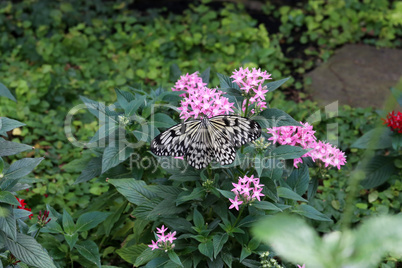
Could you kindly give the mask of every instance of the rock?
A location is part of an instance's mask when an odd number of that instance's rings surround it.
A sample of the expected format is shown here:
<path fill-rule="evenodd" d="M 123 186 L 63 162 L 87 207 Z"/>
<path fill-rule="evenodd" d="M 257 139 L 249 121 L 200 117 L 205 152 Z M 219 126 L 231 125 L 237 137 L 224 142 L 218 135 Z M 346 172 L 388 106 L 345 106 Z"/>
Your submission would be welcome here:
<path fill-rule="evenodd" d="M 390 94 L 389 88 L 395 86 L 402 77 L 402 50 L 383 48 L 378 49 L 372 46 L 364 45 L 348 44 L 339 49 L 328 61 L 309 73 L 305 77 L 311 77 L 312 84 L 307 87 L 307 90 L 320 105 L 324 106 L 339 100 L 340 105 L 346 104 L 355 107 L 373 107 L 382 109 Z"/>

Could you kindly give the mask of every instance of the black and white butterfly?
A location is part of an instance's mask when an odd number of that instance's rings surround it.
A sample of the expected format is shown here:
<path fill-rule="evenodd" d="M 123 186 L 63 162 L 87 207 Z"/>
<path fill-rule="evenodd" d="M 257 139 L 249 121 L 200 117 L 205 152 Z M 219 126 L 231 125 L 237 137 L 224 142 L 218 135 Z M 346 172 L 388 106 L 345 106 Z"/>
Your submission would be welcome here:
<path fill-rule="evenodd" d="M 226 165 L 230 164 L 235 160 L 236 154 L 235 148 L 255 140 L 261 136 L 261 128 L 257 122 L 240 116 L 232 115 L 222 115 L 209 118 L 204 118 L 197 120 L 187 121 L 176 125 L 163 132 L 153 139 L 151 143 L 151 150 L 155 155 L 162 156 L 185 156 L 188 164 L 197 169 L 205 168 L 211 161 L 215 159 L 222 165 Z"/>

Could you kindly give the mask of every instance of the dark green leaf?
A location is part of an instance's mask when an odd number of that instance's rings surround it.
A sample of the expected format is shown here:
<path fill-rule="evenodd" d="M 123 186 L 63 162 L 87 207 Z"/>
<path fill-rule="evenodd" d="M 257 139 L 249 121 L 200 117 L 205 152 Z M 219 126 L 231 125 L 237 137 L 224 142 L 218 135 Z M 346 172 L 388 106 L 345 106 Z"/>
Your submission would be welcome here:
<path fill-rule="evenodd" d="M 0 157 L 5 156 L 15 155 L 15 154 L 29 150 L 32 150 L 32 147 L 28 145 L 18 143 L 7 141 L 1 138 L 0 139 Z"/>
<path fill-rule="evenodd" d="M 226 88 L 232 88 L 238 90 L 240 93 L 240 88 L 237 84 L 233 82 L 233 79 L 228 76 L 218 73 L 217 74 L 217 75 L 220 81 L 220 87 L 221 89 Z"/>
<path fill-rule="evenodd" d="M 352 144 L 350 148 L 369 149 L 383 149 L 390 148 L 392 145 L 392 141 L 391 136 L 392 132 L 389 128 L 385 127 L 380 127 L 371 130 L 366 133 Z"/>
<path fill-rule="evenodd" d="M 178 124 L 171 118 L 171 117 L 166 114 L 162 113 L 157 113 L 153 115 L 151 123 L 152 124 L 156 127 L 159 128 L 168 128 Z"/>
<path fill-rule="evenodd" d="M 274 149 L 270 152 L 270 156 L 279 159 L 293 159 L 298 158 L 310 151 L 310 149 L 304 149 L 300 147 L 288 145 L 281 145 Z"/>
<path fill-rule="evenodd" d="M 251 255 L 252 253 L 248 248 L 244 247 L 242 247 L 242 251 L 241 252 L 239 261 L 241 262 L 247 257 Z"/>
<path fill-rule="evenodd" d="M 273 108 L 268 108 L 263 111 L 259 114 L 258 115 L 251 118 L 252 119 L 258 123 L 259 123 L 262 129 L 269 128 L 285 126 L 301 126 L 301 124 L 295 120 L 289 115 L 281 110 Z"/>
<path fill-rule="evenodd" d="M 193 215 L 193 219 L 194 225 L 198 228 L 203 228 L 205 224 L 204 219 L 201 213 L 196 209 L 194 209 Z"/>
<path fill-rule="evenodd" d="M 9 169 L 6 171 L 4 175 L 9 179 L 17 179 L 27 175 L 28 174 L 45 158 L 41 157 L 39 158 L 26 158 L 19 160 L 18 160 L 10 165 Z"/>
<path fill-rule="evenodd" d="M 277 188 L 278 196 L 282 198 L 290 199 L 298 201 L 302 201 L 307 202 L 307 200 L 306 200 L 299 195 L 293 191 L 287 188 L 283 187 L 279 187 Z"/>
<path fill-rule="evenodd" d="M 184 267 L 180 260 L 180 259 L 177 254 L 173 251 L 169 251 L 168 254 L 170 260 L 181 267 Z"/>
<path fill-rule="evenodd" d="M 169 77 L 171 82 L 175 82 L 180 79 L 181 74 L 182 74 L 180 69 L 178 65 L 175 63 L 170 66 L 170 77 Z"/>
<path fill-rule="evenodd" d="M 5 85 L 0 82 L 0 96 L 3 96 L 15 102 L 16 102 L 16 99 Z"/>
<path fill-rule="evenodd" d="M 146 190 L 146 185 L 144 181 L 137 180 L 133 179 L 110 179 L 108 182 L 116 187 L 116 188 L 122 195 L 126 197 L 128 201 L 134 204 L 139 205 L 143 203 L 151 203 L 151 199 L 158 197 L 156 194 L 147 189 Z"/>
<path fill-rule="evenodd" d="M 272 92 L 278 88 L 288 80 L 291 78 L 289 77 L 279 80 L 271 82 L 266 83 L 262 86 L 267 86 L 267 90 L 270 92 Z"/>
<path fill-rule="evenodd" d="M 368 189 L 376 187 L 382 184 L 388 180 L 390 176 L 397 173 L 397 171 L 393 163 L 395 159 L 394 157 L 383 156 L 381 155 L 376 155 L 370 160 L 365 169 L 366 176 L 361 182 L 364 188 Z"/>
<path fill-rule="evenodd" d="M 402 148 L 402 134 L 400 133 L 395 132 L 393 136 L 392 137 L 392 148 L 397 151 L 401 148 Z"/>
<path fill-rule="evenodd" d="M 203 188 L 199 187 L 196 188 L 195 187 L 191 193 L 187 192 L 182 192 L 178 197 L 176 200 L 176 204 L 177 206 L 182 204 L 188 201 L 197 200 L 198 200 L 202 199 L 205 195 L 205 191 Z"/>
<path fill-rule="evenodd" d="M 8 131 L 12 130 L 19 127 L 24 126 L 25 124 L 15 120 L 4 117 L 0 117 L 0 135 L 6 136 Z"/>
<path fill-rule="evenodd" d="M 233 199 L 235 198 L 235 194 L 233 192 L 224 190 L 217 189 L 224 197 L 228 198 Z"/>
<path fill-rule="evenodd" d="M 17 234 L 16 221 L 13 214 L 13 209 L 12 211 L 11 205 L 1 204 L 0 205 L 0 230 L 1 230 L 9 237 L 14 240 L 18 239 L 17 238 Z"/>
<path fill-rule="evenodd" d="M 299 168 L 294 169 L 293 171 L 286 181 L 289 186 L 298 194 L 301 196 L 302 195 L 307 191 L 309 184 L 310 179 L 309 175 L 309 171 L 307 165 L 304 163 L 300 164 L 299 163 Z"/>
<path fill-rule="evenodd" d="M 85 168 L 81 173 L 74 183 L 75 184 L 88 181 L 100 175 L 102 170 L 102 158 L 100 157 L 95 157 L 90 160 L 88 164 Z"/>
<path fill-rule="evenodd" d="M 213 250 L 214 252 L 213 242 L 211 241 L 206 241 L 208 242 L 200 243 L 198 246 L 199 252 L 206 256 L 210 259 L 212 260 L 213 258 Z"/>
<path fill-rule="evenodd" d="M 302 204 L 298 206 L 292 211 L 298 214 L 306 217 L 309 218 L 320 221 L 333 221 L 329 218 L 324 214 L 323 214 L 314 208 L 310 206 L 305 204 Z"/>
<path fill-rule="evenodd" d="M 56 267 L 53 262 L 51 258 L 42 246 L 32 237 L 21 233 L 17 233 L 17 240 L 15 241 L 7 237 L 3 237 L 6 246 L 15 257 L 25 263 L 33 266 L 42 268 L 43 267 L 55 268 Z"/>
<path fill-rule="evenodd" d="M 0 191 L 0 202 L 2 203 L 6 203 L 12 205 L 19 206 L 20 204 L 14 195 L 7 191 Z"/>
<path fill-rule="evenodd" d="M 75 233 L 71 234 L 66 233 L 65 232 L 64 237 L 71 250 L 73 248 L 78 240 L 78 233 Z"/>
<path fill-rule="evenodd" d="M 87 231 L 95 227 L 106 219 L 111 213 L 109 212 L 103 212 L 95 211 L 93 212 L 89 212 L 84 214 L 79 217 L 76 223 L 76 232 L 85 231 Z"/>
<path fill-rule="evenodd" d="M 146 101 L 146 97 L 145 96 L 141 96 L 129 102 L 127 106 L 124 110 L 126 115 L 131 117 L 132 116 L 137 112 L 142 105 L 145 105 Z"/>
<path fill-rule="evenodd" d="M 145 249 L 139 254 L 134 263 L 134 266 L 138 267 L 139 266 L 143 265 L 149 261 L 161 255 L 161 250 L 153 250 L 146 245 L 142 244 L 140 244 L 143 248 L 145 245 Z M 135 249 L 136 251 L 138 250 L 136 249 Z M 130 248 L 132 248 L 131 246 Z"/>
<path fill-rule="evenodd" d="M 124 260 L 129 263 L 134 264 L 138 256 L 140 256 L 145 250 L 149 249 L 147 245 L 143 244 L 133 244 L 135 245 L 128 246 L 124 246 L 116 251 L 117 254 Z M 149 259 L 139 264 L 141 265 L 145 264 Z"/>
<path fill-rule="evenodd" d="M 282 211 L 282 210 L 270 202 L 266 201 L 257 201 L 253 203 L 252 206 L 257 208 L 260 209 L 267 210 Z"/>
<path fill-rule="evenodd" d="M 76 246 L 74 246 L 81 255 L 94 264 L 98 267 L 101 267 L 99 250 L 98 247 L 94 241 L 90 240 L 86 240 L 86 241 L 79 242 L 74 245 Z"/>
<path fill-rule="evenodd" d="M 228 238 L 228 234 L 226 233 L 222 234 L 218 234 L 213 236 L 213 242 L 214 254 L 214 258 L 218 257 L 217 256 L 221 251 L 225 243 L 227 242 Z"/>
<path fill-rule="evenodd" d="M 127 109 L 128 103 L 134 100 L 135 98 L 135 96 L 130 92 L 124 91 L 119 89 L 115 89 L 116 94 L 117 98 L 117 100 L 120 106 L 125 110 Z"/>
<path fill-rule="evenodd" d="M 124 145 L 121 147 L 122 148 L 113 146 L 107 147 L 104 151 L 102 161 L 102 174 L 111 168 L 112 168 L 125 161 L 134 152 L 133 148 Z"/>
<path fill-rule="evenodd" d="M 70 214 L 64 209 L 63 210 L 63 219 L 62 217 L 63 227 L 64 231 L 68 234 L 73 234 L 75 232 L 76 228 L 73 220 Z"/>
<path fill-rule="evenodd" d="M 201 77 L 204 84 L 205 83 L 208 85 L 210 78 L 210 69 L 212 68 L 208 67 L 205 71 L 201 73 Z"/>

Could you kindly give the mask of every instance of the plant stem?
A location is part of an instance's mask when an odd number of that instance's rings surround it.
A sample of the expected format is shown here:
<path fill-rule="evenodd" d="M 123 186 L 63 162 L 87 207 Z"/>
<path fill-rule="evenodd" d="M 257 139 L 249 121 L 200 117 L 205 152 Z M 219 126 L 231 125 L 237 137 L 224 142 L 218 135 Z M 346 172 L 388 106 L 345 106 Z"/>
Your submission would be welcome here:
<path fill-rule="evenodd" d="M 238 216 L 233 226 L 234 228 L 236 226 L 239 221 L 243 211 L 245 207 L 244 205 L 242 206 L 241 206 Z"/>

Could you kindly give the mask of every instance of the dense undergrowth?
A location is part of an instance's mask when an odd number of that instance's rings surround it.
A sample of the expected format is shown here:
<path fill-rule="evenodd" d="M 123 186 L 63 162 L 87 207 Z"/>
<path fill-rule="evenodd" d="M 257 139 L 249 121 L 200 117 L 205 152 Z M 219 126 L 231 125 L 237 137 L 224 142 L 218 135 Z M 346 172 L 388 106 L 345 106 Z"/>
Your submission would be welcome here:
<path fill-rule="evenodd" d="M 399 2 L 385 1 L 305 1 L 294 6 L 272 3 L 262 4 L 258 16 L 252 17 L 255 12 L 242 5 L 208 3 L 191 5 L 181 13 L 173 13 L 166 10 L 136 10 L 134 1 L 83 1 L 77 0 L 66 2 L 42 1 L 0 2 L 0 82 L 13 91 L 18 103 L 0 98 L 0 114 L 27 124 L 8 133 L 9 140 L 33 145 L 36 151 L 25 153 L 26 157 L 46 157 L 25 181 L 35 185 L 28 190 L 17 194 L 23 196 L 35 215 L 49 203 L 59 213 L 64 209 L 75 218 L 92 209 L 96 199 L 113 200 L 115 196 L 110 194 L 113 187 L 105 181 L 107 173 L 88 183 L 73 183 L 96 152 L 73 146 L 65 136 L 64 121 L 69 110 L 80 103 L 79 94 L 109 104 L 116 100 L 114 88 L 128 89 L 127 86 L 140 87 L 148 91 L 159 86 L 170 88 L 178 77 L 171 65 L 175 64 L 186 74 L 211 67 L 211 73 L 229 74 L 240 66 L 261 68 L 270 71 L 274 80 L 291 77 L 279 90 L 268 96 L 270 106 L 284 110 L 297 120 L 306 121 L 318 110 L 323 117 L 313 124 L 319 138 L 326 141 L 327 124 L 337 123 L 340 149 L 347 153 L 348 164 L 341 170 L 329 170 L 323 174 L 321 169 L 310 168 L 312 174 L 320 176 L 317 198 L 312 202 L 317 209 L 331 218 L 333 222 L 311 222 L 323 233 L 338 229 L 348 184 L 347 177 L 363 155 L 363 150 L 350 148 L 356 139 L 379 123 L 380 119 L 373 109 L 341 107 L 336 118 L 328 118 L 303 90 L 303 75 L 318 63 L 327 60 L 336 48 L 347 43 L 362 43 L 383 47 L 397 47 L 401 45 L 402 29 L 402 6 Z M 399 193 L 402 188 L 399 176 L 394 175 L 383 185 L 370 189 L 362 188 L 356 205 L 354 223 L 369 215 L 401 212 L 402 197 Z M 130 259 L 124 249 L 116 252 L 133 227 L 131 221 L 125 217 L 117 222 L 118 231 L 104 239 L 98 239 L 102 262 L 130 268 Z M 99 127 L 88 112 L 83 111 L 76 114 L 73 121 L 74 136 L 87 142 Z M 108 208 L 124 212 L 127 204 L 121 200 Z M 218 86 L 220 81 L 216 75 L 211 75 L 210 86 Z M 286 99 L 284 91 L 298 101 L 297 105 Z M 96 237 L 97 233 L 83 232 L 82 237 Z M 10 163 L 17 158 L 11 155 L 5 161 Z M 270 25 L 273 21 L 277 27 L 271 32 Z"/>

